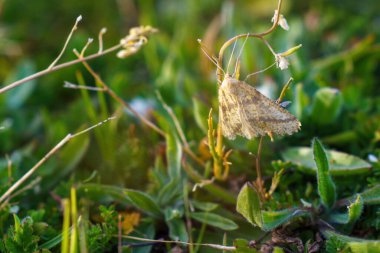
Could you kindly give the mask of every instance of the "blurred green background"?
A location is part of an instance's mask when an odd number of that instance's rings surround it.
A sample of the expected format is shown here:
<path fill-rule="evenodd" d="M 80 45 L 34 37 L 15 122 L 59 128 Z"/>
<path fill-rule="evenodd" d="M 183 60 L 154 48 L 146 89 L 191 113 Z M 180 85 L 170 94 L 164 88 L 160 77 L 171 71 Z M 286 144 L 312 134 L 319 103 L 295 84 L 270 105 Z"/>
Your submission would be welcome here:
<path fill-rule="evenodd" d="M 198 148 L 206 133 L 206 121 L 210 107 L 217 113 L 217 87 L 214 67 L 201 51 L 196 39 L 201 38 L 210 51 L 216 54 L 224 41 L 238 34 L 261 32 L 270 27 L 276 1 L 259 0 L 251 1 L 150 0 L 138 1 L 121 0 L 113 1 L 41 1 L 1 0 L 0 5 L 0 78 L 2 86 L 47 67 L 58 54 L 77 16 L 82 14 L 83 18 L 61 62 L 74 59 L 72 48 L 80 50 L 89 38 L 96 39 L 86 53 L 96 52 L 98 31 L 103 27 L 108 27 L 104 39 L 105 48 L 114 45 L 134 26 L 150 25 L 159 29 L 159 33 L 152 35 L 148 43 L 140 52 L 126 59 L 119 59 L 113 53 L 89 62 L 112 89 L 127 102 L 148 108 L 148 117 L 166 129 L 165 119 L 169 119 L 156 96 L 157 89 L 177 116 L 194 151 L 202 155 Z M 262 167 L 271 171 L 270 162 L 280 158 L 280 151 L 291 146 L 309 146 L 312 137 L 319 136 L 326 146 L 353 154 L 365 159 L 369 154 L 380 155 L 380 3 L 371 0 L 353 1 L 326 0 L 316 1 L 284 0 L 283 13 L 288 20 L 290 32 L 279 28 L 267 38 L 277 53 L 302 43 L 302 48 L 290 57 L 290 69 L 283 71 L 273 68 L 247 81 L 254 86 L 266 90 L 271 98 L 275 99 L 290 76 L 295 80 L 285 98 L 293 102 L 288 109 L 302 121 L 302 131 L 293 136 L 265 142 Z M 115 113 L 121 117 L 70 143 L 39 169 L 38 175 L 43 177 L 39 187 L 29 194 L 24 206 L 35 207 L 51 191 L 69 178 L 73 181 L 86 179 L 95 170 L 97 182 L 144 190 L 149 189 L 150 170 L 157 158 L 164 155 L 165 142 L 106 95 L 63 88 L 64 81 L 94 85 L 94 81 L 80 63 L 40 78 L 0 95 L 0 165 L 0 184 L 7 188 L 8 176 L 6 153 L 13 162 L 12 179 L 19 178 L 68 133 L 72 133 L 103 120 Z M 258 142 L 240 138 L 225 145 L 236 150 L 230 158 L 233 163 L 230 180 L 223 186 L 235 193 L 246 179 L 254 179 L 253 159 L 248 152 L 254 152 Z M 248 39 L 241 56 L 241 76 L 263 69 L 274 62 L 274 58 L 260 40 Z"/>

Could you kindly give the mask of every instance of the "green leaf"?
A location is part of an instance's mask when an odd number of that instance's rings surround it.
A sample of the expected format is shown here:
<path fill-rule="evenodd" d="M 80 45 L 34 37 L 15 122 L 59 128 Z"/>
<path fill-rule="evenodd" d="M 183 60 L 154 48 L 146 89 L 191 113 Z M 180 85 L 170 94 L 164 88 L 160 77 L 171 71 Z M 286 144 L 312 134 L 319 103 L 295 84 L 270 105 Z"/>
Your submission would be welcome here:
<path fill-rule="evenodd" d="M 310 214 L 306 211 L 302 210 L 294 208 L 295 209 L 288 209 L 277 211 L 263 211 L 262 214 L 263 228 L 261 228 L 265 231 L 270 231 L 279 226 L 295 218 L 303 216 L 307 216 Z"/>
<path fill-rule="evenodd" d="M 235 239 L 233 242 L 234 247 L 235 245 L 236 250 L 232 252 L 237 253 L 254 253 L 258 252 L 255 248 L 251 247 L 250 248 L 249 241 L 248 241 L 244 239 Z"/>
<path fill-rule="evenodd" d="M 180 218 L 176 218 L 168 220 L 166 222 L 169 228 L 169 237 L 173 240 L 179 240 L 183 242 L 187 242 L 188 240 L 188 236 L 186 228 L 184 221 Z"/>
<path fill-rule="evenodd" d="M 193 108 L 195 121 L 198 126 L 202 131 L 205 135 L 207 132 L 208 127 L 207 125 L 207 121 L 209 108 L 205 106 L 202 102 L 195 98 L 192 99 L 193 103 Z"/>
<path fill-rule="evenodd" d="M 231 220 L 223 217 L 219 215 L 213 213 L 201 212 L 195 212 L 190 214 L 190 216 L 194 219 L 198 221 L 214 227 L 216 227 L 225 230 L 234 230 L 238 228 L 237 224 Z"/>
<path fill-rule="evenodd" d="M 153 224 L 152 220 L 148 220 L 138 226 L 137 231 L 132 233 L 131 235 L 137 237 L 141 237 L 142 233 L 144 236 L 144 238 L 153 240 L 155 236 L 155 228 Z M 148 253 L 152 252 L 152 249 L 153 245 L 149 245 L 142 247 L 134 247 L 132 252 L 135 253 Z M 130 240 L 131 243 L 135 243 L 137 241 L 133 240 Z"/>
<path fill-rule="evenodd" d="M 61 243 L 62 239 L 62 233 L 59 234 L 48 241 L 47 241 L 39 246 L 39 249 L 50 249 L 56 246 L 60 243 Z M 70 227 L 69 231 L 69 235 L 71 235 L 72 231 L 72 227 Z"/>
<path fill-rule="evenodd" d="M 60 165 L 56 167 L 60 170 L 53 170 L 54 176 L 50 175 L 49 177 L 45 176 L 48 179 L 46 183 L 46 188 L 51 189 L 57 185 L 62 179 L 75 169 L 82 159 L 86 153 L 88 149 L 90 142 L 90 135 L 85 134 L 72 139 L 61 149 L 59 154 L 60 158 Z"/>
<path fill-rule="evenodd" d="M 169 176 L 173 179 L 179 179 L 181 174 L 181 166 L 182 150 L 182 146 L 175 133 L 171 132 L 170 132 L 166 134 L 166 143 L 167 141 L 166 155 L 168 163 L 168 170 Z"/>
<path fill-rule="evenodd" d="M 336 176 L 343 176 L 364 174 L 370 172 L 371 165 L 365 161 L 355 156 L 346 153 L 335 151 L 326 151 L 327 157 L 330 164 L 330 171 L 331 175 Z M 307 173 L 315 174 L 317 170 L 316 166 L 313 160 L 313 150 L 308 147 L 297 147 L 293 148 L 290 148 L 286 150 L 281 154 L 284 160 L 292 162 L 294 164 L 298 165 L 297 168 Z"/>
<path fill-rule="evenodd" d="M 20 233 L 21 231 L 21 222 L 19 218 L 16 214 L 13 214 L 14 222 L 15 231 L 16 233 Z"/>
<path fill-rule="evenodd" d="M 366 205 L 375 205 L 380 204 L 380 183 L 379 185 L 375 185 L 375 186 L 366 190 L 359 194 L 363 200 L 363 203 Z M 348 199 L 351 199 L 352 201 L 355 200 L 355 195 Z"/>
<path fill-rule="evenodd" d="M 96 184 L 88 184 L 80 185 L 79 189 L 83 190 L 85 194 L 90 195 L 95 195 L 97 198 L 100 195 L 108 195 L 121 202 L 125 204 L 133 206 L 148 214 L 158 217 L 162 216 L 161 210 L 153 198 L 147 194 L 143 192 L 136 190 L 127 189 L 113 186 Z"/>
<path fill-rule="evenodd" d="M 211 202 L 204 202 L 193 200 L 192 199 L 191 203 L 194 207 L 203 211 L 208 212 L 215 210 L 218 206 L 219 205 Z"/>
<path fill-rule="evenodd" d="M 342 94 L 339 90 L 334 88 L 325 87 L 318 90 L 314 96 L 310 114 L 311 120 L 315 123 L 319 125 L 325 125 L 333 123 L 336 120 L 340 113 L 342 108 L 343 102 Z"/>
<path fill-rule="evenodd" d="M 360 217 L 362 213 L 364 205 L 363 198 L 358 194 L 355 201 L 348 206 L 348 212 L 346 213 L 335 213 L 330 215 L 330 221 L 334 223 L 340 224 L 344 224 L 353 225 Z"/>
<path fill-rule="evenodd" d="M 348 207 L 348 216 L 349 218 L 348 223 L 352 224 L 356 222 L 360 217 L 363 211 L 363 209 L 364 205 L 363 200 L 359 193 L 354 203 L 350 204 Z"/>
<path fill-rule="evenodd" d="M 182 198 L 182 188 L 181 184 L 179 180 L 172 179 L 172 180 L 160 189 L 158 195 L 157 200 L 160 206 L 165 206 L 175 201 L 180 198 Z"/>
<path fill-rule="evenodd" d="M 261 208 L 261 204 L 259 196 L 256 189 L 249 183 L 246 183 L 243 187 L 239 193 L 237 200 L 237 205 L 236 210 L 246 219 L 252 224 L 258 226 L 262 228 L 263 221 L 262 220 Z"/>
<path fill-rule="evenodd" d="M 303 84 L 302 83 L 298 83 L 295 88 L 294 103 L 292 106 L 292 108 L 296 117 L 297 118 L 301 121 L 302 121 L 304 114 L 304 112 L 306 107 L 309 103 L 309 98 L 303 88 Z"/>
<path fill-rule="evenodd" d="M 312 144 L 313 148 L 314 159 L 317 167 L 317 175 L 318 191 L 322 204 L 329 208 L 333 207 L 335 203 L 336 199 L 336 188 L 334 183 L 331 177 L 329 169 L 329 164 L 327 156 L 323 147 L 319 140 L 315 137 Z"/>
<path fill-rule="evenodd" d="M 36 85 L 36 80 L 34 79 L 23 84 L 13 89 L 9 90 L 6 94 L 6 106 L 11 109 L 16 109 L 20 108 L 31 95 Z M 7 79 L 6 83 L 11 83 L 31 75 L 35 73 L 35 66 L 33 62 L 29 59 L 25 59 L 17 66 L 14 72 L 10 74 L 10 75 Z"/>
<path fill-rule="evenodd" d="M 352 253 L 369 253 L 380 252 L 380 240 L 365 240 L 360 238 L 352 237 L 340 234 L 332 230 L 326 228 L 321 230 L 321 234 L 328 239 L 335 237 L 335 238 L 344 243 L 348 246 Z"/>
<path fill-rule="evenodd" d="M 273 252 L 274 253 L 284 253 L 284 250 L 282 248 L 278 247 L 274 247 Z"/>
<path fill-rule="evenodd" d="M 123 189 L 124 192 L 129 198 L 135 207 L 141 210 L 154 215 L 156 216 L 160 216 L 162 215 L 161 210 L 157 204 L 153 199 L 152 197 L 145 193 L 137 190 Z"/>

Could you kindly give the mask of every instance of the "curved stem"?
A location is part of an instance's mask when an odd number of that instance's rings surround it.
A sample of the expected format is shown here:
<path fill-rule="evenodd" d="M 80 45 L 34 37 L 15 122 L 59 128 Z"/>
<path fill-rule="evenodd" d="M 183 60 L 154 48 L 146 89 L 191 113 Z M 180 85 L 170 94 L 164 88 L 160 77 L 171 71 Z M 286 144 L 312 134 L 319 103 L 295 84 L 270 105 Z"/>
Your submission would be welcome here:
<path fill-rule="evenodd" d="M 261 33 L 253 34 L 247 33 L 249 34 L 241 34 L 234 37 L 225 42 L 221 48 L 219 52 L 218 61 L 218 65 L 222 67 L 223 56 L 224 52 L 230 45 L 236 41 L 241 38 L 252 37 L 261 38 L 267 35 L 273 31 L 276 27 L 278 24 L 279 19 L 280 15 L 280 11 L 282 3 L 282 0 L 279 0 L 278 3 L 277 10 L 277 14 L 273 23 L 272 27 L 270 28 L 266 31 Z M 219 69 L 219 67 L 217 71 L 218 81 L 222 82 L 223 72 Z"/>

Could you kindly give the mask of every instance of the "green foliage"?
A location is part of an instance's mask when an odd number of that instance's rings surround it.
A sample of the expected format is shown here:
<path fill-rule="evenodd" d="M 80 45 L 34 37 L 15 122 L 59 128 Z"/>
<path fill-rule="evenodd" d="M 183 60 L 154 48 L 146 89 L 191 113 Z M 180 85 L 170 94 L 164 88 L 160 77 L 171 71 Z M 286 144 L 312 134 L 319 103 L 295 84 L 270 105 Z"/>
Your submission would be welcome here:
<path fill-rule="evenodd" d="M 219 215 L 211 213 L 203 212 L 194 212 L 190 214 L 193 219 L 208 225 L 228 231 L 237 229 L 238 227 L 236 223 Z"/>
<path fill-rule="evenodd" d="M 346 249 L 346 243 L 345 243 L 337 238 L 336 236 L 332 236 L 326 241 L 325 248 L 327 253 L 335 253 L 344 252 L 344 249 Z"/>
<path fill-rule="evenodd" d="M 346 153 L 333 150 L 325 150 L 326 155 L 329 162 L 329 170 L 331 175 L 336 176 L 359 175 L 366 174 L 370 172 L 371 168 L 371 164 L 364 160 L 356 156 L 352 155 Z M 288 161 L 296 165 L 300 171 L 312 174 L 316 174 L 317 170 L 317 166 L 313 160 L 313 149 L 308 147 L 292 147 L 294 148 L 289 148 L 282 152 L 281 154 L 285 161 Z"/>
<path fill-rule="evenodd" d="M 284 97 L 292 102 L 288 108 L 302 123 L 302 130 L 293 136 L 279 137 L 270 143 L 264 138 L 261 161 L 265 185 L 269 190 L 271 181 L 277 181 L 277 187 L 263 196 L 258 194 L 256 188 L 244 183 L 255 179 L 252 153 L 256 153 L 258 140 L 224 140 L 222 151 L 233 150 L 228 160 L 220 162 L 231 167 L 225 182 L 212 178 L 212 163 L 206 136 L 208 111 L 213 108 L 214 127 L 217 131 L 218 85 L 215 80 L 215 68 L 201 52 L 196 39 L 201 38 L 211 54 L 216 54 L 223 42 L 240 33 L 266 31 L 277 1 L 126 1 L 102 2 L 68 0 L 56 5 L 49 1 L 35 1 L 32 6 L 16 0 L 1 3 L 2 18 L 0 42 L 2 86 L 46 68 L 57 55 L 78 12 L 83 13 L 84 22 L 80 24 L 60 62 L 73 59 L 72 48 L 81 49 L 89 37 L 96 38 L 100 27 L 108 27 L 108 32 L 103 37 L 105 48 L 120 41 L 132 24 L 152 25 L 159 29 L 140 52 L 122 61 L 110 55 L 87 62 L 121 99 L 163 130 L 162 135 L 155 132 L 105 92 L 61 88 L 64 81 L 91 86 L 100 84 L 80 64 L 29 82 L 0 96 L 0 191 L 1 195 L 42 158 L 62 137 L 98 123 L 114 114 L 117 118 L 71 141 L 57 152 L 26 181 L 9 201 L 0 204 L 1 252 L 39 252 L 49 250 L 59 253 L 62 225 L 61 199 L 66 198 L 72 185 L 78 186 L 78 210 L 80 217 L 79 239 L 84 235 L 88 253 L 117 249 L 117 213 L 127 211 L 139 212 L 142 218 L 132 231 L 133 236 L 150 239 L 160 238 L 205 243 L 220 243 L 224 231 L 228 231 L 227 245 L 235 245 L 237 252 L 257 252 L 263 243 L 280 252 L 295 248 L 290 239 L 299 236 L 305 245 L 325 245 L 326 252 L 376 252 L 380 235 L 379 205 L 380 201 L 380 116 L 378 80 L 379 30 L 375 22 L 380 9 L 374 1 L 283 1 L 283 13 L 291 29 L 287 32 L 276 29 L 268 38 L 275 52 L 285 51 L 290 46 L 302 43 L 303 47 L 289 58 L 289 70 L 281 71 L 275 67 L 246 80 L 272 98 L 276 97 L 290 75 L 295 79 Z M 248 38 L 244 46 L 242 39 L 237 43 L 232 60 L 241 49 L 240 65 L 241 81 L 246 75 L 272 65 L 274 57 L 264 44 Z M 131 243 L 129 251 L 141 253 L 168 251 L 171 246 L 154 243 L 137 247 L 134 240 L 123 238 L 123 244 Z M 271 241 L 273 233 L 290 230 L 280 248 Z M 174 122 L 155 95 L 157 88 L 179 122 Z M 111 203 L 116 207 L 100 210 L 102 218 L 98 218 L 97 206 Z M 315 140 L 312 148 L 306 147 L 316 135 L 327 148 Z M 221 250 L 201 248 L 197 252 L 213 253 Z M 94 42 L 85 54 L 99 51 Z M 230 46 L 225 54 L 226 61 L 233 50 Z M 260 239 L 253 248 L 248 242 Z M 322 243 L 316 239 L 319 233 L 323 234 Z M 13 213 L 21 217 L 30 217 L 17 221 Z M 194 153 L 200 160 L 191 159 Z"/>
<path fill-rule="evenodd" d="M 35 234 L 33 227 L 33 222 L 32 218 L 28 217 L 24 218 L 21 222 L 17 215 L 14 215 L 14 226 L 11 226 L 8 231 L 7 234 L 3 240 L 3 247 L 2 251 L 5 252 L 11 252 L 9 253 L 18 252 L 23 253 L 38 252 L 38 244 L 40 237 Z"/>
<path fill-rule="evenodd" d="M 100 224 L 89 224 L 89 227 L 87 231 L 88 245 L 89 252 L 103 252 L 111 246 L 115 244 L 115 240 L 114 235 L 117 234 L 118 229 L 117 224 L 117 214 L 115 211 L 113 206 L 108 207 L 108 208 L 104 206 L 100 206 L 99 208 L 101 216 L 103 220 Z"/>
<path fill-rule="evenodd" d="M 339 115 L 342 109 L 343 104 L 343 100 L 341 92 L 337 89 L 333 88 L 325 88 L 325 87 L 318 90 L 314 96 L 313 101 L 311 107 L 311 118 L 314 123 L 321 126 L 331 124 L 335 122 Z"/>
<path fill-rule="evenodd" d="M 237 205 L 237 211 L 245 217 L 250 223 L 259 227 L 265 231 L 270 231 L 280 226 L 285 223 L 298 217 L 308 215 L 307 212 L 296 208 L 277 211 L 262 211 L 261 208 L 262 205 L 255 187 L 247 183 L 243 187 L 238 196 Z"/>
<path fill-rule="evenodd" d="M 333 207 L 335 203 L 336 199 L 336 188 L 330 174 L 329 162 L 327 156 L 323 147 L 319 140 L 315 138 L 312 144 L 313 148 L 314 160 L 316 164 L 317 168 L 317 175 L 318 191 L 322 204 L 329 208 Z"/>

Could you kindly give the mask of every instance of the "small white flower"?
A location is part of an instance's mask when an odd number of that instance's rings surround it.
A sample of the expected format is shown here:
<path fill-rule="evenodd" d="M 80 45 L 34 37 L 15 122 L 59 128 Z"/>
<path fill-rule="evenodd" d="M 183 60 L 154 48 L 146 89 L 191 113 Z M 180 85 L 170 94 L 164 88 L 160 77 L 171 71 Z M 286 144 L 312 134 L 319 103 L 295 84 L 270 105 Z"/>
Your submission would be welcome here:
<path fill-rule="evenodd" d="M 369 154 L 368 156 L 368 160 L 373 163 L 375 163 L 379 162 L 378 158 L 373 154 Z"/>
<path fill-rule="evenodd" d="M 276 57 L 277 67 L 281 69 L 282 70 L 287 69 L 290 63 L 289 62 L 285 57 L 278 55 Z"/>
<path fill-rule="evenodd" d="M 285 30 L 288 31 L 290 29 L 286 19 L 282 14 L 280 14 L 278 24 L 279 25 Z M 276 19 L 278 15 L 278 11 L 276 9 L 274 15 L 271 20 L 272 23 L 275 22 Z"/>

